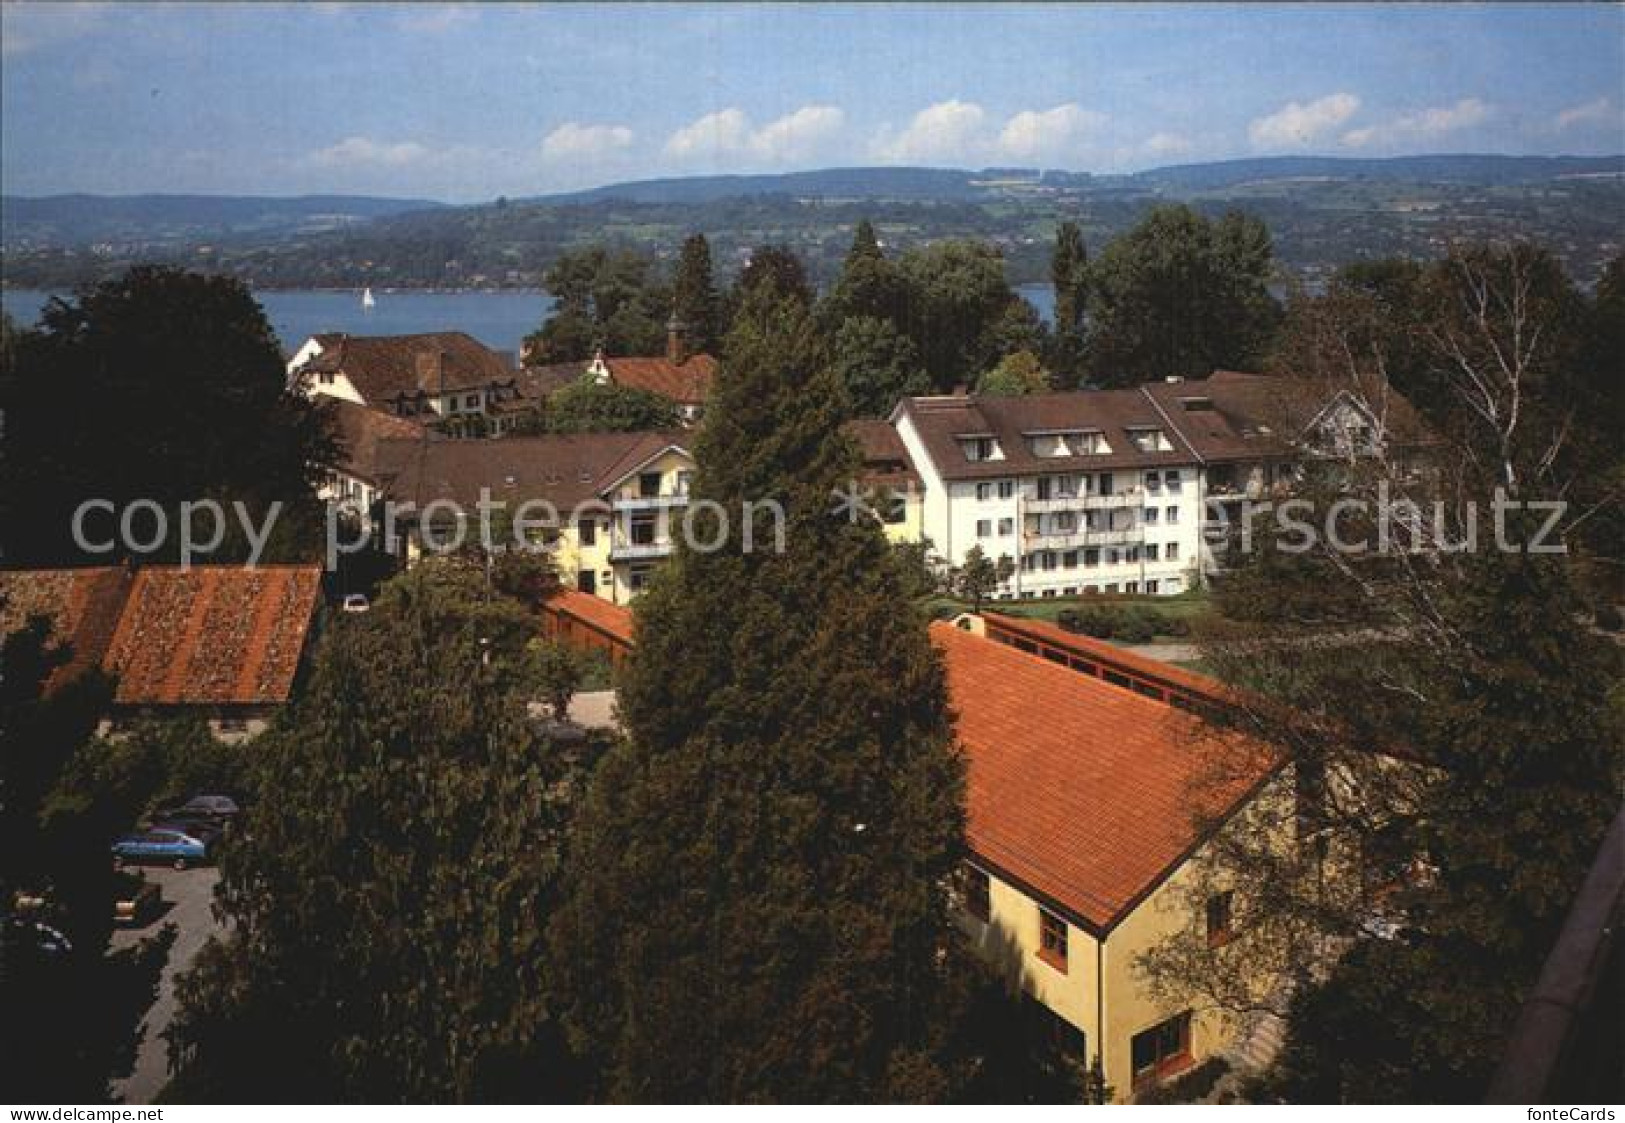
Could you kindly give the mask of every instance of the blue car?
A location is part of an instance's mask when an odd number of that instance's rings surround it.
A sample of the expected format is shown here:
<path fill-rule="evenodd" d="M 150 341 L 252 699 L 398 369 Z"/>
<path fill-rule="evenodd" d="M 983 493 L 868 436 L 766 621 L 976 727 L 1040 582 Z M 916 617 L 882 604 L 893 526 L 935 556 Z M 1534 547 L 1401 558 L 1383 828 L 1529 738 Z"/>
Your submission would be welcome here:
<path fill-rule="evenodd" d="M 120 838 L 111 849 L 117 863 L 156 862 L 171 863 L 177 870 L 184 869 L 189 865 L 204 863 L 209 859 L 209 845 L 207 841 L 177 829 L 167 828 L 154 828 Z"/>

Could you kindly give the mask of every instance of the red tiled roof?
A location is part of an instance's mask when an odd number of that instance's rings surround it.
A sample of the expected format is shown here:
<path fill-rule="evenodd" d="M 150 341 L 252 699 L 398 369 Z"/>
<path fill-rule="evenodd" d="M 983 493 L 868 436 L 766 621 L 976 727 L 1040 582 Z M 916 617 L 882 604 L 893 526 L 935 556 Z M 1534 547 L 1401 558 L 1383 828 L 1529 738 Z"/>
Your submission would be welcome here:
<path fill-rule="evenodd" d="M 115 701 L 122 704 L 258 704 L 283 702 L 287 699 L 312 619 L 319 587 L 320 569 L 313 566 L 151 568 L 138 571 L 104 664 L 118 679 Z"/>
<path fill-rule="evenodd" d="M 710 397 L 717 367 L 716 360 L 707 353 L 689 356 L 681 365 L 666 357 L 608 358 L 604 360 L 610 371 L 612 379 L 619 385 L 651 391 L 682 405 L 701 405 Z"/>
<path fill-rule="evenodd" d="M 42 616 L 51 622 L 50 649 L 67 649 L 68 660 L 54 669 L 44 686 L 47 691 L 54 690 L 84 671 L 102 664 L 130 588 L 130 572 L 122 567 L 102 567 L 94 568 L 0 572 L 0 638 L 22 629 L 31 617 Z"/>
<path fill-rule="evenodd" d="M 1273 759 L 1261 748 L 1232 740 L 1241 753 L 1218 752 L 1217 732 L 1200 730 L 1195 718 L 1169 706 L 944 623 L 932 625 L 932 639 L 942 654 L 968 764 L 968 843 L 974 855 L 1098 931 L 1110 929 L 1171 873 L 1203 839 L 1205 826 L 1229 814 L 1270 774 Z"/>
<path fill-rule="evenodd" d="M 444 392 L 448 393 L 490 385 L 513 383 L 518 373 L 503 356 L 463 332 L 449 331 L 391 336 L 359 336 L 337 333 L 320 334 L 314 337 L 323 350 L 300 369 L 310 372 L 341 372 L 352 383 L 368 405 L 378 405 L 399 397 L 413 397 L 419 393 L 418 356 L 439 355 L 442 366 Z M 432 393 L 440 393 L 441 386 L 426 387 Z"/>
<path fill-rule="evenodd" d="M 570 615 L 611 638 L 630 646 L 633 632 L 633 618 L 630 609 L 609 602 L 598 596 L 570 589 L 560 589 L 548 597 L 545 607 L 550 610 Z"/>

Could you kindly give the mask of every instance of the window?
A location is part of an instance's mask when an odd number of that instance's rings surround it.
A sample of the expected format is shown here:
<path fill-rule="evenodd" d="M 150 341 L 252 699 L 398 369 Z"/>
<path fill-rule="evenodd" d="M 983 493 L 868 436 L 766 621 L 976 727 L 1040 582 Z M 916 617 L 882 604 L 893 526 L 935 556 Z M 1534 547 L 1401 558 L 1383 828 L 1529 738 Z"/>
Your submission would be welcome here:
<path fill-rule="evenodd" d="M 1155 579 L 1148 579 L 1145 583 L 1145 589 L 1148 594 L 1157 594 L 1159 591 L 1159 580 Z"/>
<path fill-rule="evenodd" d="M 1174 525 L 1178 523 L 1179 508 L 1176 506 L 1167 506 L 1164 511 L 1164 520 L 1167 525 Z"/>
<path fill-rule="evenodd" d="M 1068 927 L 1064 920 L 1039 906 L 1040 930 L 1040 945 L 1038 957 L 1059 971 L 1066 972 L 1068 957 Z"/>
<path fill-rule="evenodd" d="M 1011 536 L 1014 532 L 1014 525 L 1013 518 L 1007 518 L 998 519 L 998 532 L 999 536 Z"/>
<path fill-rule="evenodd" d="M 1149 543 L 1144 546 L 1145 558 L 1148 561 L 1157 561 L 1159 549 L 1158 545 L 1154 543 Z"/>
<path fill-rule="evenodd" d="M 965 911 L 975 919 L 984 923 L 989 922 L 991 914 L 990 876 L 984 871 L 967 863 L 960 867 L 960 887 Z"/>
<path fill-rule="evenodd" d="M 1169 594 L 1177 593 L 1181 590 L 1182 584 L 1182 580 L 1178 578 L 1169 578 L 1164 583 L 1164 591 Z"/>
<path fill-rule="evenodd" d="M 1187 1011 L 1133 1036 L 1130 1044 L 1135 1084 L 1149 1083 L 1189 1065 L 1190 1015 Z"/>
<path fill-rule="evenodd" d="M 694 473 L 692 470 L 681 470 L 677 472 L 676 490 L 676 494 L 680 496 L 686 496 L 690 493 L 690 489 Z"/>
<path fill-rule="evenodd" d="M 1126 583 L 1125 592 L 1129 594 L 1137 594 L 1139 591 L 1139 583 L 1136 581 L 1131 581 Z"/>
<path fill-rule="evenodd" d="M 1171 561 L 1178 560 L 1179 554 L 1179 544 L 1176 542 L 1170 542 L 1165 544 L 1164 555 L 1165 560 Z"/>
<path fill-rule="evenodd" d="M 655 568 L 651 565 L 639 565 L 631 567 L 628 578 L 628 586 L 633 593 L 640 592 L 646 588 Z"/>
<path fill-rule="evenodd" d="M 1051 477 L 1039 477 L 1036 484 L 1036 499 L 1040 501 L 1049 500 L 1052 496 L 1052 481 Z"/>
<path fill-rule="evenodd" d="M 1130 441 L 1138 451 L 1146 453 L 1171 451 L 1172 447 L 1162 430 L 1157 428 L 1145 428 L 1127 430 Z"/>
<path fill-rule="evenodd" d="M 1063 534 L 1069 534 L 1075 532 L 1077 525 L 1075 512 L 1069 511 L 1065 512 L 1059 512 L 1051 516 L 1051 528 L 1054 533 Z"/>
<path fill-rule="evenodd" d="M 979 538 L 987 538 L 992 536 L 992 521 L 988 519 L 981 519 L 976 521 L 976 536 Z"/>
<path fill-rule="evenodd" d="M 1109 495 L 1113 493 L 1113 474 L 1109 472 L 1100 473 L 1098 484 L 1098 494 L 1103 495 Z"/>
<path fill-rule="evenodd" d="M 591 546 L 596 544 L 596 522 L 591 519 L 583 519 L 578 522 L 578 530 L 579 538 L 581 546 Z"/>
<path fill-rule="evenodd" d="M 992 437 L 962 438 L 961 446 L 968 461 L 984 461 L 1000 458 L 997 443 Z"/>
<path fill-rule="evenodd" d="M 638 478 L 638 493 L 640 498 L 649 498 L 656 497 L 661 494 L 662 472 L 646 472 L 640 474 Z"/>
<path fill-rule="evenodd" d="M 1094 567 L 1100 565 L 1100 553 L 1099 549 L 1086 549 L 1084 552 L 1084 565 L 1087 567 Z"/>
<path fill-rule="evenodd" d="M 465 399 L 465 407 L 471 410 L 478 410 L 480 403 L 480 396 L 477 394 L 468 394 Z"/>
<path fill-rule="evenodd" d="M 1011 480 L 1002 480 L 998 482 L 998 495 L 1000 499 L 1008 499 L 1013 498 L 1015 491 L 1015 483 Z"/>
<path fill-rule="evenodd" d="M 1148 507 L 1143 510 L 1142 514 L 1143 522 L 1149 525 L 1154 525 L 1158 523 L 1159 511 L 1156 507 Z"/>
<path fill-rule="evenodd" d="M 1154 471 L 1147 471 L 1144 475 L 1144 481 L 1147 489 L 1154 492 L 1160 489 L 1160 478 L 1158 472 Z"/>
<path fill-rule="evenodd" d="M 630 526 L 630 539 L 632 544 L 646 546 L 655 544 L 656 538 L 656 520 L 651 516 L 633 517 Z"/>
<path fill-rule="evenodd" d="M 1171 492 L 1179 492 L 1182 486 L 1180 473 L 1176 470 L 1170 470 L 1164 473 L 1164 480 L 1167 490 Z"/>
<path fill-rule="evenodd" d="M 988 501 L 992 496 L 992 484 L 984 482 L 976 484 L 976 499 L 979 501 Z"/>
<path fill-rule="evenodd" d="M 1068 569 L 1073 569 L 1077 567 L 1078 563 L 1078 551 L 1074 550 L 1066 552 L 1063 556 L 1063 566 Z M 1071 595 L 1072 590 L 1068 590 L 1068 594 Z"/>
<path fill-rule="evenodd" d="M 1041 556 L 1042 568 L 1047 571 L 1051 571 L 1056 568 L 1057 556 L 1054 551 L 1044 551 Z"/>
<path fill-rule="evenodd" d="M 1206 904 L 1206 939 L 1209 947 L 1218 947 L 1228 943 L 1233 936 L 1232 915 L 1233 893 L 1227 891 L 1208 897 Z"/>

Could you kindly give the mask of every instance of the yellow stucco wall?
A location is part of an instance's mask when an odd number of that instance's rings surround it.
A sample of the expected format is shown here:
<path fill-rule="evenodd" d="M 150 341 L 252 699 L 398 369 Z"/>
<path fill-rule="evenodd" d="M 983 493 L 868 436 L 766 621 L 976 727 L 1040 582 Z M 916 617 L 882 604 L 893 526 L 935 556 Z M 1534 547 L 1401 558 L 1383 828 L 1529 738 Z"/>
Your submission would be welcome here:
<path fill-rule="evenodd" d="M 920 542 L 924 536 L 924 511 L 923 494 L 917 490 L 905 496 L 904 519 L 896 523 L 884 524 L 884 532 L 889 541 L 900 543 Z"/>

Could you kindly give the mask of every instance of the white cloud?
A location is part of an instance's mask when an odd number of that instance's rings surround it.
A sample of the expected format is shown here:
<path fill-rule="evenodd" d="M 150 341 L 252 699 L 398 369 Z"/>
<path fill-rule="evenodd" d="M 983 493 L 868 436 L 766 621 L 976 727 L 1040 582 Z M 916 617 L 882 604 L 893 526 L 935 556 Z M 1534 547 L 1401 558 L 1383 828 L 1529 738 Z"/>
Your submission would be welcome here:
<path fill-rule="evenodd" d="M 360 136 L 352 136 L 310 154 L 307 161 L 314 166 L 328 168 L 350 168 L 367 167 L 398 168 L 423 163 L 432 155 L 427 147 L 415 141 L 387 142 Z"/>
<path fill-rule="evenodd" d="M 825 143 L 839 133 L 844 124 L 845 114 L 838 106 L 809 105 L 801 108 L 768 124 L 752 136 L 751 141 L 758 154 L 773 160 L 794 160 L 808 158 Z"/>
<path fill-rule="evenodd" d="M 742 109 L 730 108 L 708 114 L 674 132 L 666 142 L 665 153 L 678 159 L 738 157 L 750 157 L 769 162 L 795 161 L 810 158 L 841 130 L 846 115 L 839 107 L 810 104 L 756 129 Z"/>
<path fill-rule="evenodd" d="M 1449 106 L 1433 107 L 1402 115 L 1387 122 L 1363 127 L 1349 131 L 1341 138 L 1344 144 L 1353 147 L 1390 146 L 1437 139 L 1450 133 L 1475 126 L 1488 119 L 1492 111 L 1486 103 L 1477 98 L 1464 98 Z"/>
<path fill-rule="evenodd" d="M 1074 103 L 1067 103 L 1046 111 L 1027 110 L 1017 113 L 1008 120 L 999 134 L 998 147 L 1001 154 L 1014 159 L 1063 159 L 1076 156 L 1087 141 L 1107 120 L 1105 114 L 1085 109 Z"/>
<path fill-rule="evenodd" d="M 953 99 L 930 106 L 916 114 L 907 127 L 895 134 L 886 128 L 875 138 L 872 147 L 876 157 L 893 162 L 911 162 L 944 160 L 961 162 L 982 157 L 988 147 L 984 129 L 986 114 L 978 104 Z"/>
<path fill-rule="evenodd" d="M 1194 145 L 1189 139 L 1180 134 L 1165 132 L 1160 132 L 1153 135 L 1143 142 L 1141 148 L 1146 155 L 1154 157 L 1167 157 L 1181 155 L 1190 152 Z"/>
<path fill-rule="evenodd" d="M 1306 146 L 1333 132 L 1347 122 L 1358 110 L 1361 104 L 1359 97 L 1351 93 L 1337 92 L 1306 103 L 1291 102 L 1273 113 L 1253 120 L 1249 127 L 1249 137 L 1255 148 L 1268 149 Z"/>
<path fill-rule="evenodd" d="M 1618 106 L 1608 97 L 1604 96 L 1589 102 L 1567 108 L 1554 115 L 1553 126 L 1558 131 L 1564 131 L 1577 126 L 1586 127 L 1600 125 L 1610 125 L 1619 126 L 1622 122 L 1622 115 Z"/>
<path fill-rule="evenodd" d="M 547 160 L 587 162 L 596 161 L 623 151 L 631 145 L 634 135 L 630 128 L 618 125 L 596 125 L 568 122 L 551 131 L 543 140 L 540 151 Z"/>

